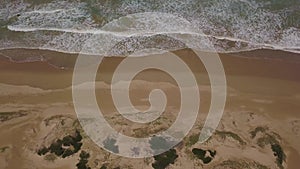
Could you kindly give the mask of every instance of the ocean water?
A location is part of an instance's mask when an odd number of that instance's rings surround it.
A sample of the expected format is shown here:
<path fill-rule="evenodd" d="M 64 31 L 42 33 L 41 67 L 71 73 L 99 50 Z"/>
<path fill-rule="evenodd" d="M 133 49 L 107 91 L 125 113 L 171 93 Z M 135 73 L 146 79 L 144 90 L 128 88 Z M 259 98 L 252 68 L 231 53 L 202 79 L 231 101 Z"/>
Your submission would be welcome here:
<path fill-rule="evenodd" d="M 123 56 L 138 51 L 149 51 L 145 49 L 157 48 L 168 50 L 174 50 L 188 47 L 206 51 L 229 52 L 245 51 L 262 48 L 276 49 L 300 53 L 300 0 L 175 0 L 82 0 L 72 1 L 50 0 L 0 0 L 0 49 L 15 48 L 23 48 L 46 49 L 71 53 L 85 53 L 112 56 L 119 55 Z"/>

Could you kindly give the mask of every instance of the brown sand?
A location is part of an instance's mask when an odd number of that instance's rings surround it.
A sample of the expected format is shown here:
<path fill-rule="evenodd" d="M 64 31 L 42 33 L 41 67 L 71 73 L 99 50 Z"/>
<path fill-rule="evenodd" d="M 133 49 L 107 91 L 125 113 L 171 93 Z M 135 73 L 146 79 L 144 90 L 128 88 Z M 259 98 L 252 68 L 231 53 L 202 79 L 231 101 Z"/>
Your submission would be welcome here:
<path fill-rule="evenodd" d="M 266 50 L 259 50 L 257 51 L 220 55 L 225 70 L 228 87 L 228 93 L 225 111 L 223 118 L 225 127 L 226 125 L 225 120 L 231 116 L 229 112 L 251 112 L 266 117 L 269 121 L 258 120 L 255 125 L 266 125 L 273 130 L 281 135 L 287 148 L 291 147 L 293 148 L 288 159 L 288 168 L 292 169 L 300 165 L 298 158 L 300 151 L 299 137 L 300 101 L 300 62 L 299 55 L 285 52 Z M 6 56 L 13 56 L 13 60 L 21 60 L 28 55 L 41 55 L 46 56 L 50 63 L 64 68 L 64 69 L 51 66 L 46 62 L 16 63 L 9 60 L 3 57 L 0 60 L 0 84 L 8 85 L 0 91 L 0 112 L 6 111 L 7 107 L 11 107 L 14 112 L 16 107 L 23 109 L 30 104 L 33 109 L 38 109 L 43 112 L 40 107 L 47 105 L 51 107 L 57 104 L 65 104 L 69 105 L 65 109 L 75 116 L 72 104 L 72 97 L 71 90 L 73 67 L 76 59 L 76 55 L 65 54 L 51 51 L 29 50 L 20 49 L 16 50 L 5 50 L 0 53 Z M 148 98 L 149 91 L 154 88 L 166 85 L 168 87 L 160 87 L 166 90 L 168 101 L 168 105 L 177 108 L 180 102 L 178 89 L 174 80 L 166 74 L 156 70 L 148 70 L 139 74 L 136 78 L 137 81 L 132 84 L 133 93 L 130 93 L 133 103 L 140 106 L 144 105 L 149 106 L 148 102 L 140 101 Z M 31 119 L 30 123 L 20 120 L 20 122 L 12 120 L 10 123 L 4 125 L 0 124 L 0 134 L 5 137 L 0 138 L 0 147 L 7 145 L 14 147 L 8 165 L 10 169 L 18 168 L 12 161 L 17 160 L 22 163 L 22 157 L 17 158 L 17 154 L 21 154 L 22 149 L 27 146 L 25 139 L 22 142 L 23 128 L 39 128 L 36 123 L 44 118 L 45 113 L 25 117 Z M 190 67 L 193 71 L 196 77 L 201 92 L 201 105 L 200 112 L 207 112 L 210 102 L 210 92 L 208 76 L 200 60 L 188 50 L 182 50 L 176 52 Z M 105 58 L 100 68 L 97 77 L 97 81 L 101 81 L 109 84 L 114 70 L 123 59 L 118 57 Z M 115 110 L 112 101 L 109 88 L 103 88 L 100 83 L 100 89 L 96 90 L 99 106 L 104 110 L 106 117 L 112 115 Z M 57 166 L 63 167 L 68 164 L 61 162 L 63 164 L 52 166 L 53 169 Z M 130 134 L 126 126 L 123 128 L 125 134 Z M 21 127 L 14 129 L 12 127 L 19 123 Z M 249 132 L 246 128 L 242 128 L 240 132 Z M 165 113 L 165 117 L 169 116 L 171 120 L 175 120 L 169 115 Z M 137 129 L 144 125 L 136 125 Z M 8 95 L 5 91 L 11 91 Z M 108 121 L 113 125 L 114 121 Z M 118 126 L 113 128 L 120 130 Z M 231 118 L 237 118 L 236 115 Z M 252 153 L 254 159 L 255 155 Z"/>

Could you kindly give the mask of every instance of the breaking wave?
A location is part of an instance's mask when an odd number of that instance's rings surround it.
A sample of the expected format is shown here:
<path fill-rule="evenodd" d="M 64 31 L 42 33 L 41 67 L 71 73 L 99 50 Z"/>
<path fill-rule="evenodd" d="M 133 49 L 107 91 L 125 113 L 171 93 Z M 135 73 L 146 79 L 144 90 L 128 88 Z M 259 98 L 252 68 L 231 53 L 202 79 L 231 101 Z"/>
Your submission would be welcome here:
<path fill-rule="evenodd" d="M 277 49 L 300 53 L 300 15 L 299 11 L 300 2 L 296 0 L 276 0 L 269 3 L 262 0 L 230 0 L 226 1 L 218 0 L 207 0 L 203 1 L 191 0 L 186 1 L 160 0 L 154 2 L 132 0 L 118 1 L 106 1 L 102 0 L 96 1 L 83 0 L 79 1 L 53 1 L 37 4 L 32 1 L 20 1 L 16 0 L 0 4 L 0 21 L 1 25 L 0 38 L 0 48 L 28 48 L 47 49 L 71 53 L 79 53 L 88 39 L 97 36 L 97 41 L 94 47 L 85 52 L 91 54 L 97 54 L 111 56 L 126 55 L 134 51 L 149 48 L 156 48 L 174 50 L 191 46 L 197 49 L 207 51 L 227 52 L 246 51 L 260 48 Z M 210 39 L 209 43 L 204 39 Z"/>

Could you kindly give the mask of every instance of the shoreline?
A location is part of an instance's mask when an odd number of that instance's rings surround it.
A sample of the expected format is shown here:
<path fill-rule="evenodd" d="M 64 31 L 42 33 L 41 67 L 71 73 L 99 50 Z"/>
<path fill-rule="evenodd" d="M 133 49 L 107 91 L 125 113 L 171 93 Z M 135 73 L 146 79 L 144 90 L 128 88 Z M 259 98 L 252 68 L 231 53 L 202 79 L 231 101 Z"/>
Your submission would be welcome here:
<path fill-rule="evenodd" d="M 254 57 L 250 55 L 266 52 L 275 52 L 275 53 L 288 55 L 290 57 L 296 58 L 298 54 L 300 56 L 300 52 L 295 52 L 287 50 L 282 49 L 268 48 L 260 47 L 262 48 L 257 48 L 246 50 L 224 52 L 220 52 L 214 51 L 216 52 L 208 51 L 201 51 L 200 49 L 200 52 L 207 53 L 216 53 L 219 55 L 232 55 L 246 57 Z M 0 56 L 9 58 L 12 62 L 13 61 L 19 62 L 16 60 L 14 60 L 14 56 L 12 59 L 10 56 L 6 56 L 1 52 L 20 51 L 38 51 L 48 53 L 55 53 L 61 55 L 69 55 L 75 57 L 79 55 L 79 54 L 83 55 L 98 56 L 97 54 L 86 54 L 78 52 L 71 52 L 60 50 L 51 49 L 45 48 L 40 48 L 20 47 L 15 47 L 9 48 L 0 48 Z M 181 48 L 183 49 L 178 49 L 170 51 L 171 52 L 175 53 L 179 51 L 190 50 L 189 48 Z M 102 56 L 105 57 L 120 57 L 122 58 L 127 56 Z M 138 56 L 139 57 L 147 57 L 147 53 L 146 55 Z M 38 60 L 31 60 L 34 61 L 40 61 Z M 273 58 L 269 56 L 268 56 L 268 58 Z M 258 56 L 261 57 L 266 57 L 264 56 Z"/>

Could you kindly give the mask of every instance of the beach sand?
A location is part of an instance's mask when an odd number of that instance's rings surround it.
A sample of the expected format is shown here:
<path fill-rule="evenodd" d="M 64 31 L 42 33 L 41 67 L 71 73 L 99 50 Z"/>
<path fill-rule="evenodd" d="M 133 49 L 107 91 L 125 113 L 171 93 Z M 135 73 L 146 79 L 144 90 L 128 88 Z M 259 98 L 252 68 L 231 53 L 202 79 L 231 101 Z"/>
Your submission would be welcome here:
<path fill-rule="evenodd" d="M 291 169 L 297 169 L 300 165 L 300 146 L 299 142 L 300 132 L 300 63 L 299 54 L 270 50 L 257 50 L 253 51 L 227 54 L 219 54 L 226 74 L 227 84 L 227 99 L 223 116 L 218 129 L 219 133 L 215 133 L 210 141 L 202 145 L 197 143 L 189 147 L 176 148 L 180 157 L 169 168 L 216 168 L 223 162 L 227 160 L 243 161 L 250 165 L 253 161 L 269 168 L 277 168 L 276 158 L 273 153 L 269 144 L 263 147 L 258 146 L 258 139 L 267 135 L 275 135 L 287 157 L 282 166 Z M 53 161 L 45 160 L 45 157 L 37 155 L 36 151 L 43 145 L 49 145 L 52 141 L 65 135 L 75 127 L 71 121 L 76 121 L 76 115 L 72 100 L 72 83 L 73 69 L 77 55 L 41 50 L 18 49 L 0 50 L 0 112 L 6 112 L 5 117 L 1 114 L 0 132 L 1 136 L 0 143 L 0 166 L 9 169 L 32 168 L 75 168 L 79 157 L 78 153 L 65 159 L 58 158 Z M 97 101 L 104 115 L 113 128 L 122 133 L 133 136 L 147 136 L 168 128 L 176 118 L 180 103 L 180 92 L 176 83 L 170 76 L 163 72 L 152 69 L 144 71 L 136 76 L 130 87 L 131 91 L 130 96 L 134 105 L 144 110 L 149 106 L 148 97 L 151 90 L 157 88 L 164 90 L 168 99 L 167 109 L 159 119 L 162 124 L 153 123 L 147 124 L 137 124 L 121 117 L 114 106 L 110 92 L 110 85 L 112 76 L 115 69 L 124 58 L 120 57 L 106 57 L 101 64 L 96 79 L 97 83 L 96 88 Z M 196 77 L 201 96 L 199 115 L 196 124 L 191 131 L 191 134 L 199 132 L 210 106 L 211 92 L 209 79 L 205 68 L 199 59 L 189 50 L 181 50 L 174 53 L 187 63 Z M 88 138 L 84 137 L 82 149 L 87 150 L 91 155 L 88 164 L 94 168 L 100 168 L 104 163 L 113 166 L 143 168 L 151 168 L 152 159 L 128 159 L 109 154 L 97 146 Z M 189 157 L 188 151 L 194 147 L 210 148 L 217 150 L 217 156 L 212 162 L 206 165 Z M 219 135 L 223 131 L 229 131 L 238 135 L 246 144 L 239 144 L 233 139 L 225 139 Z M 24 58 L 43 56 L 44 61 L 24 62 Z M 256 137 L 252 138 L 250 132 L 259 127 L 265 128 L 264 132 L 259 133 Z M 45 120 L 55 116 L 52 125 L 45 125 Z M 60 124 L 62 120 L 67 121 L 65 125 Z M 203 55 L 210 54 L 203 51 Z"/>

